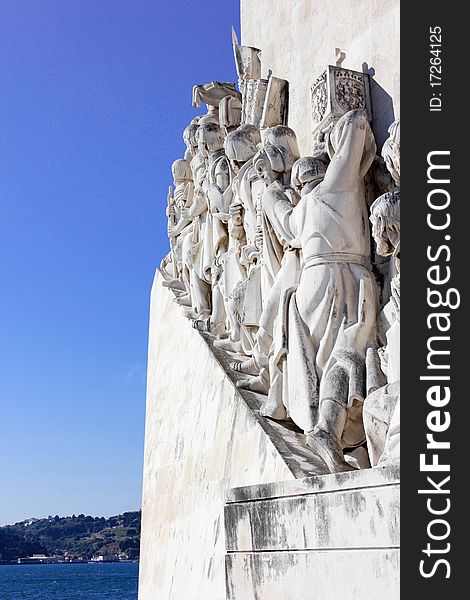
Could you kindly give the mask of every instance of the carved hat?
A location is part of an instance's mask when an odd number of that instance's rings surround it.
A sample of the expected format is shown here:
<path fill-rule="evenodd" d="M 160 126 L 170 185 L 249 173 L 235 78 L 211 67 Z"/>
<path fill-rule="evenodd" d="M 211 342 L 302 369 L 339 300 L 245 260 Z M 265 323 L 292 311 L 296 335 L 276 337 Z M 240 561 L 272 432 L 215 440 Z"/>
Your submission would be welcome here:
<path fill-rule="evenodd" d="M 212 153 L 222 149 L 224 145 L 224 141 L 225 137 L 222 128 L 216 123 L 210 122 L 199 125 L 196 136 L 198 143 L 204 143 L 209 153 Z"/>
<path fill-rule="evenodd" d="M 253 163 L 261 159 L 268 160 L 273 171 L 280 173 L 284 173 L 290 171 L 294 163 L 300 156 L 295 132 L 287 126 L 279 125 L 265 130 L 263 137 L 262 148 L 254 158 Z"/>
<path fill-rule="evenodd" d="M 284 173 L 292 167 L 293 162 L 289 154 L 284 151 L 285 150 L 276 146 L 268 145 L 257 152 L 253 159 L 253 165 L 256 167 L 257 162 L 264 161 L 268 162 L 273 171 L 279 173 Z"/>
<path fill-rule="evenodd" d="M 208 112 L 200 117 L 198 123 L 199 127 L 200 126 L 210 123 L 214 123 L 218 125 L 219 123 L 218 115 L 216 113 L 212 112 Z"/>
<path fill-rule="evenodd" d="M 326 164 L 318 158 L 307 156 L 299 159 L 295 162 L 292 168 L 291 181 L 292 186 L 296 188 L 300 188 L 307 183 L 324 178 L 326 171 Z"/>
<path fill-rule="evenodd" d="M 224 146 L 227 157 L 238 162 L 245 162 L 252 158 L 257 153 L 257 147 L 261 141 L 259 129 L 252 125 L 246 124 L 239 127 L 234 131 L 228 134 L 225 140 Z"/>
<path fill-rule="evenodd" d="M 179 180 L 188 181 L 192 180 L 192 173 L 189 162 L 184 159 L 176 159 L 172 164 L 172 173 L 174 181 Z"/>
<path fill-rule="evenodd" d="M 199 126 L 198 123 L 191 122 L 183 131 L 183 139 L 186 145 L 190 145 L 194 147 L 197 147 L 196 133 Z"/>
<path fill-rule="evenodd" d="M 263 146 L 273 145 L 284 149 L 292 158 L 292 164 L 300 157 L 300 153 L 295 132 L 289 127 L 282 125 L 277 125 L 266 130 L 264 134 Z"/>

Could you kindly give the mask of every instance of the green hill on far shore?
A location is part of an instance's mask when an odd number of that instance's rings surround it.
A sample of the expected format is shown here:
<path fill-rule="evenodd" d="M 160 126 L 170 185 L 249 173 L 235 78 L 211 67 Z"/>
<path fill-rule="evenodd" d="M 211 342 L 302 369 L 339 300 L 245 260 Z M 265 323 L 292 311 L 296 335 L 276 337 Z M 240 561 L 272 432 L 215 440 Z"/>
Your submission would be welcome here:
<path fill-rule="evenodd" d="M 19 523 L 0 527 L 0 561 L 5 562 L 15 562 L 20 558 L 40 553 L 78 558 L 89 559 L 98 555 L 121 555 L 131 559 L 139 558 L 141 511 L 133 511 L 108 518 L 87 516 L 81 514 L 77 516 L 73 515 L 68 517 L 51 516 L 43 519 L 29 519 Z"/>

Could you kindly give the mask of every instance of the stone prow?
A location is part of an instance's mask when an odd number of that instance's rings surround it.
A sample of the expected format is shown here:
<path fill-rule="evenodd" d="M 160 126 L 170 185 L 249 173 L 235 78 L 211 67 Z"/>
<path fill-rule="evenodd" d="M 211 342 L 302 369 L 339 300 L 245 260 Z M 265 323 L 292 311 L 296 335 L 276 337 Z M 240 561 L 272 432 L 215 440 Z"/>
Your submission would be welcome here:
<path fill-rule="evenodd" d="M 196 331 L 184 316 L 182 308 L 175 303 L 173 293 L 162 285 L 162 276 L 157 272 L 152 289 L 150 314 L 142 519 L 141 559 L 139 587 L 139 600 L 152 600 L 156 597 L 169 598 L 225 598 L 225 577 L 224 562 L 225 548 L 223 513 L 226 497 L 231 488 L 291 480 L 306 477 L 312 473 L 311 453 L 303 444 L 301 434 L 292 426 L 284 426 L 259 416 L 260 401 L 252 392 L 240 393 L 236 386 L 237 373 L 227 374 L 229 357 L 212 346 L 212 335 Z M 194 588 L 196 596 L 187 593 Z"/>
<path fill-rule="evenodd" d="M 296 479 L 303 478 L 311 475 L 324 473 L 324 466 L 318 460 L 306 443 L 304 434 L 293 422 L 283 421 L 278 421 L 262 416 L 260 412 L 264 397 L 260 395 L 236 387 L 237 381 L 247 378 L 230 368 L 230 363 L 233 359 L 233 356 L 213 345 L 215 336 L 204 332 L 198 332 L 205 342 L 228 379 L 234 387 L 234 392 L 246 405 L 285 463 L 288 468 Z"/>

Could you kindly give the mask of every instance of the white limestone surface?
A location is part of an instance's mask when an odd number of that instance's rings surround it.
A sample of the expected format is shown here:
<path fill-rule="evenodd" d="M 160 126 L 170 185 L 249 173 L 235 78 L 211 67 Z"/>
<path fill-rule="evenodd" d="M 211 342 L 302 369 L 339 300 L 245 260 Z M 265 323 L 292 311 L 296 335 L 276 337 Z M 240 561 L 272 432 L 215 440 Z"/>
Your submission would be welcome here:
<path fill-rule="evenodd" d="M 341 598 L 349 600 L 397 600 L 399 596 L 399 546 L 400 542 L 399 511 L 399 467 L 390 466 L 314 477 L 301 480 L 250 487 L 230 491 L 225 511 L 225 523 L 227 542 L 226 570 L 227 576 L 227 599 L 232 600 L 333 600 Z"/>
<path fill-rule="evenodd" d="M 263 552 L 253 553 L 228 554 L 226 560 L 229 586 L 226 600 L 398 600 L 400 596 L 398 573 L 399 569 L 399 549 L 367 549 L 359 551 L 344 550 L 330 551 Z"/>
<path fill-rule="evenodd" d="M 399 23 L 399 0 L 281 0 L 241 0 L 241 43 L 261 49 L 262 78 L 266 76 L 267 70 L 272 68 L 273 76 L 289 80 L 289 116 L 288 125 L 296 131 L 302 156 L 312 152 L 310 88 L 317 77 L 321 75 L 328 64 L 335 64 L 335 47 L 339 48 L 347 54 L 342 67 L 371 74 L 371 97 L 374 115 L 373 128 L 379 147 L 387 137 L 387 128 L 399 115 L 400 72 Z"/>
<path fill-rule="evenodd" d="M 139 600 L 198 600 L 202 598 L 221 600 L 225 598 L 224 556 L 225 550 L 223 511 L 226 494 L 230 488 L 293 479 L 293 475 L 265 432 L 219 364 L 203 338 L 184 317 L 182 309 L 173 302 L 174 295 L 161 285 L 161 276 L 156 274 L 151 295 L 144 470 L 141 553 L 139 585 Z"/>
<path fill-rule="evenodd" d="M 400 491 L 398 478 L 392 477 L 390 482 L 377 478 L 376 485 L 364 484 L 358 475 L 373 476 L 375 468 L 351 472 L 351 485 L 343 488 L 339 485 L 328 488 L 328 480 L 332 475 L 313 478 L 312 489 L 305 493 L 282 495 L 274 495 L 292 483 L 257 486 L 242 490 L 244 496 L 252 495 L 254 499 L 228 503 L 225 510 L 226 546 L 228 552 L 257 552 L 270 551 L 285 552 L 303 550 L 335 550 L 339 549 L 362 550 L 369 548 L 399 549 L 400 528 L 399 521 Z M 273 497 L 259 498 L 258 488 L 272 488 Z M 252 527 L 252 523 L 257 523 L 257 528 Z M 321 484 L 315 489 L 315 482 Z"/>

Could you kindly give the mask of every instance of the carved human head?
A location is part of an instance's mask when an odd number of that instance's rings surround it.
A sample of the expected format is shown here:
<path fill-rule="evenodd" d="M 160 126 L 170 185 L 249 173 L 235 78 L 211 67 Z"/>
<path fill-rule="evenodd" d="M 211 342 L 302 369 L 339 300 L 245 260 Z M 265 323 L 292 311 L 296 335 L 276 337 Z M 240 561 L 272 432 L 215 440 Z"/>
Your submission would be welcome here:
<path fill-rule="evenodd" d="M 196 133 L 199 126 L 198 123 L 191 122 L 183 131 L 183 139 L 186 146 L 189 150 L 194 150 L 197 148 Z"/>
<path fill-rule="evenodd" d="M 253 158 L 257 151 L 257 148 L 261 141 L 259 129 L 250 124 L 246 124 L 239 127 L 234 131 L 228 134 L 224 143 L 225 154 L 229 159 L 234 170 L 238 170 L 242 164 Z"/>
<path fill-rule="evenodd" d="M 268 185 L 279 179 L 289 170 L 291 165 L 286 165 L 285 156 L 281 149 L 275 146 L 270 146 L 266 146 L 255 155 L 253 159 L 253 164 L 259 178 L 263 180 Z"/>
<path fill-rule="evenodd" d="M 387 192 L 379 197 L 371 206 L 370 213 L 370 220 L 372 224 L 372 234 L 377 246 L 377 253 L 382 256 L 387 256 L 392 255 L 399 242 L 400 238 L 400 192 Z"/>
<path fill-rule="evenodd" d="M 192 180 L 192 173 L 189 162 L 184 159 L 176 159 L 172 164 L 172 173 L 175 186 L 184 182 Z"/>
<path fill-rule="evenodd" d="M 196 136 L 198 143 L 198 150 L 205 156 L 207 156 L 222 149 L 224 145 L 224 133 L 221 127 L 216 123 L 210 122 L 199 125 Z"/>
<path fill-rule="evenodd" d="M 326 166 L 324 162 L 318 158 L 307 156 L 299 159 L 293 164 L 291 175 L 291 186 L 299 193 L 301 193 L 302 189 L 309 183 L 320 181 L 324 178 L 326 171 Z"/>
<path fill-rule="evenodd" d="M 295 132 L 289 127 L 282 125 L 277 125 L 266 130 L 264 134 L 263 147 L 273 146 L 279 148 L 284 155 L 284 159 L 286 170 L 290 170 L 294 162 L 301 157 Z"/>

